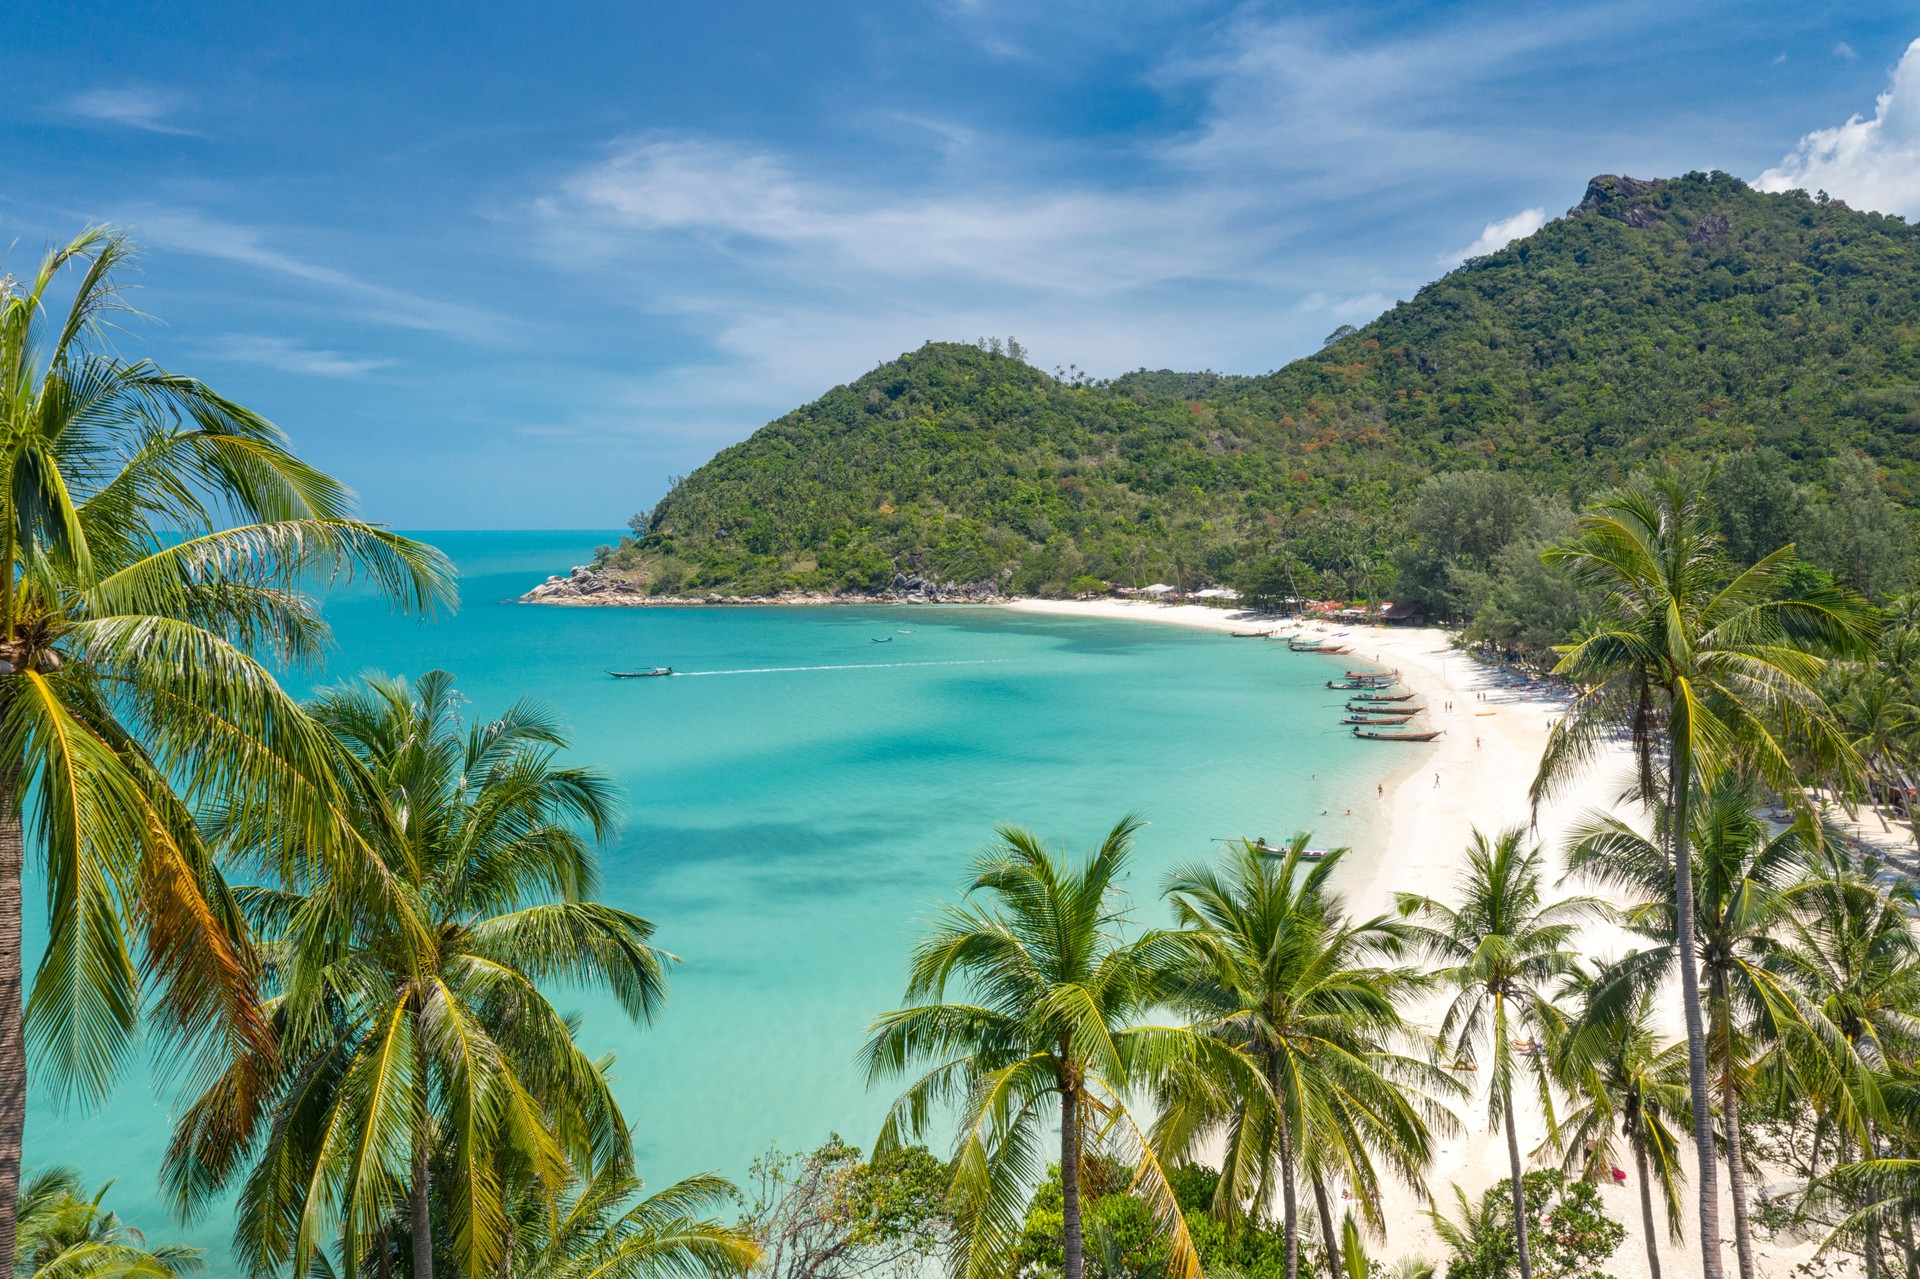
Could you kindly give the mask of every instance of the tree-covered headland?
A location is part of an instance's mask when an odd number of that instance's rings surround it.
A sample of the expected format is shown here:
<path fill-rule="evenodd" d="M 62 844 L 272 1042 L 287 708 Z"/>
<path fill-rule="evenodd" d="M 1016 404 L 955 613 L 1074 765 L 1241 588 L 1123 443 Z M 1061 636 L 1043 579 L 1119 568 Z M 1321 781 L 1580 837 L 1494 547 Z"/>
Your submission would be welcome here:
<path fill-rule="evenodd" d="M 1904 584 L 1920 462 L 1920 230 L 1816 195 L 1761 193 L 1725 173 L 1695 173 L 1665 181 L 1596 177 L 1577 206 L 1533 235 L 1457 269 L 1361 328 L 1339 330 L 1322 350 L 1262 377 L 1139 371 L 1109 380 L 1031 367 L 1001 343 L 928 343 L 776 420 L 681 480 L 601 560 L 609 572 L 654 595 L 881 590 L 903 574 L 1032 594 L 1066 594 L 1107 584 L 1246 585 L 1265 574 L 1313 596 L 1415 598 L 1446 615 L 1518 609 L 1481 578 L 1521 569 L 1515 542 L 1544 543 L 1591 497 L 1650 461 L 1730 456 L 1722 478 L 1736 547 L 1775 546 L 1785 522 L 1805 559 L 1872 593 Z"/>

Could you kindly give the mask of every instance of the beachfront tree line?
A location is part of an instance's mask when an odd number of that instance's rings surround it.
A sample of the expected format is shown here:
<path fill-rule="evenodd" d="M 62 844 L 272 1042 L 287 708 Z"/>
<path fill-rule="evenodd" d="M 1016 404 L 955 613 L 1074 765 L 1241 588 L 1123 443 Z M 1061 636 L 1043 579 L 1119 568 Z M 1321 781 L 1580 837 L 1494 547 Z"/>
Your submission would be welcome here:
<path fill-rule="evenodd" d="M 1455 1276 L 1591 1274 L 1621 1241 L 1588 1182 L 1626 1152 L 1641 1179 L 1643 1224 L 1684 1225 L 1689 1131 L 1704 1267 L 1718 1276 L 1717 1169 L 1734 1185 L 1736 1257 L 1751 1279 L 1751 1229 L 1809 1222 L 1877 1268 L 1913 1262 L 1920 1177 L 1920 1118 L 1913 1069 L 1920 976 L 1902 883 L 1886 883 L 1812 815 L 1811 783 L 1846 801 L 1909 794 L 1916 609 L 1900 600 L 1880 616 L 1782 550 L 1738 570 L 1700 479 L 1651 477 L 1599 502 L 1544 551 L 1591 602 L 1561 665 L 1584 691 L 1541 765 L 1543 797 L 1617 727 L 1630 730 L 1652 837 L 1611 824 L 1583 832 L 1568 857 L 1578 873 L 1639 898 L 1624 918 L 1648 947 L 1600 971 L 1582 967 L 1569 943 L 1594 902 L 1557 896 L 1521 832 L 1478 837 L 1456 893 L 1355 922 L 1301 839 L 1281 858 L 1244 846 L 1168 880 L 1172 927 L 1131 932 L 1114 891 L 1133 833 L 1125 822 L 1082 864 L 1012 829 L 914 957 L 907 1007 L 879 1019 L 863 1063 L 874 1080 L 912 1076 L 869 1158 L 842 1142 L 761 1162 L 745 1217 L 728 1221 L 729 1184 L 704 1176 L 647 1194 L 607 1074 L 540 991 L 552 979 L 600 986 L 643 1022 L 657 1012 L 670 962 L 645 919 L 595 902 L 594 844 L 616 817 L 606 778 L 562 762 L 560 728 L 531 704 L 468 724 L 448 676 L 362 681 L 301 704 L 281 692 L 270 666 L 313 664 L 328 636 L 307 588 L 335 574 L 364 574 L 401 609 L 430 614 L 453 604 L 449 567 L 433 550 L 356 519 L 345 489 L 298 459 L 272 425 L 193 380 L 116 358 L 102 340 L 126 243 L 91 231 L 0 290 L 0 534 L 12 565 L 0 593 L 0 1245 L 25 1274 L 175 1274 L 200 1258 L 138 1237 L 65 1169 L 20 1182 L 28 1067 L 62 1100 L 97 1101 L 148 1037 L 189 1093 L 164 1174 L 183 1216 L 235 1201 L 235 1255 L 251 1274 L 716 1276 L 758 1267 L 774 1279 L 851 1279 L 944 1256 L 972 1277 L 1365 1273 L 1387 1179 L 1420 1184 L 1438 1139 L 1462 1124 L 1463 1073 L 1482 1070 L 1515 1181 L 1435 1218 Z M 1512 1100 L 1528 1087 L 1547 1105 L 1555 1170 L 1524 1172 Z M 28 851 L 49 894 L 45 951 L 28 992 L 20 949 Z M 1742 1180 L 1751 1149 L 1804 1171 L 1804 1192 L 1756 1206 Z M 1660 1043 L 1651 1012 L 1676 983 L 1689 1014 L 1683 1043 Z M 950 1160 L 911 1143 L 959 1118 Z M 1423 1028 L 1411 1010 L 1444 990 L 1443 1023 Z M 1796 813 L 1782 834 L 1761 812 L 1775 802 Z"/>
<path fill-rule="evenodd" d="M 1916 724 L 1913 599 L 1878 608 L 1800 563 L 1789 545 L 1734 559 L 1712 501 L 1713 473 L 1658 470 L 1600 497 L 1537 554 L 1587 595 L 1586 619 L 1558 647 L 1558 669 L 1577 695 L 1551 733 L 1531 793 L 1542 804 L 1624 734 L 1634 763 L 1627 796 L 1644 820 L 1592 819 L 1568 839 L 1565 885 L 1547 883 L 1543 852 L 1524 829 L 1475 833 L 1450 896 L 1400 895 L 1389 913 L 1359 921 L 1326 883 L 1341 853 L 1302 863 L 1303 836 L 1280 855 L 1245 844 L 1166 879 L 1174 926 L 1129 932 L 1114 886 L 1134 824 L 1125 821 L 1082 863 L 1011 829 L 915 956 L 907 1006 L 879 1020 L 865 1060 L 872 1078 L 913 1077 L 881 1136 L 881 1148 L 958 1116 L 951 1189 L 954 1271 L 978 1279 L 1023 1269 L 1021 1197 L 1037 1170 L 1040 1130 L 1059 1125 L 1059 1167 L 1034 1203 L 1062 1242 L 1050 1267 L 1066 1279 L 1224 1272 L 1366 1274 L 1366 1235 L 1383 1236 L 1377 1190 L 1386 1177 L 1423 1191 L 1434 1142 L 1467 1122 L 1457 1107 L 1483 1082 L 1490 1124 L 1504 1135 L 1511 1177 L 1481 1199 L 1431 1214 L 1452 1277 L 1594 1274 L 1625 1237 L 1590 1191 L 1601 1178 L 1635 1180 L 1648 1269 L 1659 1275 L 1658 1236 L 1692 1234 L 1703 1275 L 1720 1279 L 1724 1233 L 1741 1279 L 1755 1279 L 1754 1231 L 1816 1231 L 1829 1257 L 1855 1258 L 1870 1277 L 1920 1266 L 1920 964 L 1914 881 L 1871 857 L 1831 819 L 1865 797 L 1905 805 Z M 1641 945 L 1606 964 L 1588 964 L 1577 943 L 1584 923 L 1623 923 Z M 1202 1142 L 1222 1163 L 1184 1215 L 1165 1206 Z M 1159 1221 L 1150 1245 L 1115 1254 L 1110 1220 Z M 1544 1131 L 1522 1136 L 1513 1105 L 1523 1090 L 1536 1097 Z M 1762 1198 L 1752 1178 L 1762 1156 L 1795 1176 Z M 1664 1043 L 1654 1012 L 1678 1000 L 1687 1033 Z M 1143 1136 L 1128 1110 L 1145 1102 L 1156 1119 Z M 1105 1207 L 1114 1195 L 1139 1199 L 1142 1214 Z M 1721 1221 L 1721 1178 L 1731 1191 L 1732 1221 Z M 1438 1001 L 1438 1025 L 1414 1020 Z"/>

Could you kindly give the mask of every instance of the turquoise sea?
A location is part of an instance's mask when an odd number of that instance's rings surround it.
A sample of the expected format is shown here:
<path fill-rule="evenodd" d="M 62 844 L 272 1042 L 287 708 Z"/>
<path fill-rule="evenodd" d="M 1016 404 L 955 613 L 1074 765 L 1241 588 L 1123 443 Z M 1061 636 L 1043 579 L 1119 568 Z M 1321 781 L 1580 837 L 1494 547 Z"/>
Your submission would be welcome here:
<path fill-rule="evenodd" d="M 422 625 L 347 591 L 328 603 L 340 645 L 323 681 L 369 670 L 415 674 L 435 667 L 454 671 L 478 716 L 529 693 L 554 705 L 576 735 L 575 757 L 613 772 L 629 795 L 629 821 L 604 853 L 605 897 L 657 922 L 659 943 L 680 957 L 666 1014 L 651 1028 L 629 1025 L 607 1000 L 563 990 L 558 1002 L 583 1014 L 588 1044 L 618 1052 L 618 1090 L 635 1129 L 641 1171 L 653 1185 L 709 1168 L 737 1175 L 772 1141 L 791 1151 L 834 1132 L 867 1146 L 889 1098 L 865 1090 L 851 1063 L 869 1018 L 899 1001 L 907 948 L 933 905 L 957 893 L 966 865 L 1000 822 L 1017 822 L 1077 851 L 1090 847 L 1123 812 L 1146 816 L 1129 885 L 1141 921 L 1162 920 L 1156 887 L 1170 865 L 1211 855 L 1221 837 L 1316 828 L 1325 842 L 1361 842 L 1391 758 L 1333 728 L 1340 700 L 1323 685 L 1338 660 L 1291 654 L 1282 646 L 1162 626 L 1028 616 L 982 607 L 564 609 L 509 602 L 549 573 L 583 561 L 612 534 L 587 532 L 427 533 L 461 568 L 463 607 L 454 619 Z M 108 1203 L 155 1238 L 187 1238 L 211 1249 L 212 1274 L 229 1273 L 224 1218 L 182 1230 L 168 1223 L 155 1180 L 170 1104 L 134 1069 L 106 1110 L 82 1117 L 34 1105 L 27 1138 L 28 1165 L 77 1164 L 91 1181 L 119 1178 Z M 684 678 L 614 682 L 605 671 L 659 665 L 694 673 Z"/>

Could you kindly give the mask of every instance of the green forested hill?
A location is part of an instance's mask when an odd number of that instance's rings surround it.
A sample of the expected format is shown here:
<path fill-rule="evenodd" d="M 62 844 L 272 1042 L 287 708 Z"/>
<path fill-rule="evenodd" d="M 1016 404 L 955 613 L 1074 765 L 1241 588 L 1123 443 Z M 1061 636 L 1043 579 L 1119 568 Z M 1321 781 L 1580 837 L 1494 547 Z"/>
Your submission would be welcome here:
<path fill-rule="evenodd" d="M 1884 493 L 1911 508 L 1920 492 L 1920 232 L 1901 221 L 1799 194 L 1765 195 L 1724 174 L 1659 181 L 1598 177 L 1579 205 L 1529 238 L 1462 267 L 1319 352 L 1259 378 L 1143 371 L 1107 382 L 1065 381 L 978 345 L 928 344 L 775 421 L 682 480 L 609 556 L 607 567 L 658 592 L 868 588 L 905 571 L 957 582 L 991 580 L 1023 593 L 1066 589 L 1075 579 L 1229 581 L 1277 555 L 1328 591 L 1386 592 L 1408 558 L 1410 494 L 1429 476 L 1451 471 L 1509 471 L 1536 494 L 1577 500 L 1653 457 L 1761 451 L 1766 477 L 1810 485 L 1792 500 L 1821 501 L 1835 455 L 1867 458 Z"/>

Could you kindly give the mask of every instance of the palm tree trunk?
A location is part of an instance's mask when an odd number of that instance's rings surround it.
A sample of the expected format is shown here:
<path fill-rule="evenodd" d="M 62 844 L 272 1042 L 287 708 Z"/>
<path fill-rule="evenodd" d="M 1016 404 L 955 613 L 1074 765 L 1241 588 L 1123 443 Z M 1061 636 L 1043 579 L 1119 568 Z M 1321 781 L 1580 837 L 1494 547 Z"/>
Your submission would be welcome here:
<path fill-rule="evenodd" d="M 1077 1108 L 1074 1093 L 1063 1089 L 1061 1105 L 1061 1147 L 1060 1151 L 1063 1204 L 1063 1223 L 1064 1279 L 1084 1279 L 1084 1242 L 1082 1230 L 1081 1196 L 1079 1180 L 1080 1160 Z"/>
<path fill-rule="evenodd" d="M 413 1260 L 412 1279 L 433 1279 L 433 1254 L 430 1213 L 430 1190 L 429 1139 L 427 1105 L 426 1053 L 423 1047 L 416 1044 L 417 1069 L 411 1198 L 410 1208 Z"/>
<path fill-rule="evenodd" d="M 1523 1172 L 1511 1094 L 1509 1090 L 1503 1098 L 1503 1116 L 1509 1157 L 1518 1264 L 1520 1279 L 1532 1279 L 1531 1251 L 1527 1227 L 1527 1215 L 1524 1195 Z"/>
<path fill-rule="evenodd" d="M 1879 1279 L 1883 1268 L 1882 1243 L 1879 1219 L 1877 1215 L 1866 1222 L 1866 1235 L 1863 1249 L 1867 1279 Z M 1874 1159 L 1878 1153 L 1873 1125 L 1868 1122 L 1863 1147 L 1863 1157 L 1869 1160 Z"/>
<path fill-rule="evenodd" d="M 1293 1165 L 1292 1134 L 1283 1107 L 1277 1110 L 1279 1157 L 1282 1172 L 1283 1228 L 1286 1279 L 1298 1279 L 1298 1238 L 1296 1188 Z"/>
<path fill-rule="evenodd" d="M 12 1275 L 17 1241 L 17 1208 L 26 1108 L 26 1062 L 22 1015 L 23 967 L 22 942 L 22 881 L 25 833 L 12 779 L 0 785 L 0 1275 Z"/>
<path fill-rule="evenodd" d="M 1742 1279 L 1756 1279 L 1748 1215 L 1746 1177 L 1742 1129 L 1738 1111 L 1738 1100 L 1731 1059 L 1731 1045 L 1729 1041 L 1722 1063 L 1721 1080 L 1721 1103 L 1726 1137 L 1729 1186 L 1732 1197 L 1737 1259 Z"/>
<path fill-rule="evenodd" d="M 1706 1036 L 1697 974 L 1694 890 L 1688 824 L 1691 770 L 1690 752 L 1682 740 L 1690 727 L 1676 724 L 1669 720 L 1670 756 L 1668 820 L 1675 875 L 1676 957 L 1687 1032 L 1689 1089 L 1696 1149 L 1702 1279 L 1723 1279 L 1720 1233 L 1717 1163 L 1707 1065 Z"/>
<path fill-rule="evenodd" d="M 1341 1250 L 1339 1237 L 1336 1233 L 1324 1180 L 1316 1173 L 1311 1179 L 1320 1224 L 1326 1250 L 1327 1267 L 1333 1279 L 1340 1279 L 1340 1258 Z"/>
<path fill-rule="evenodd" d="M 1644 1135 L 1636 1131 L 1631 1138 L 1635 1158 L 1641 1205 L 1642 1223 L 1650 1279 L 1661 1279 L 1661 1269 L 1658 1251 L 1658 1239 Z"/>

